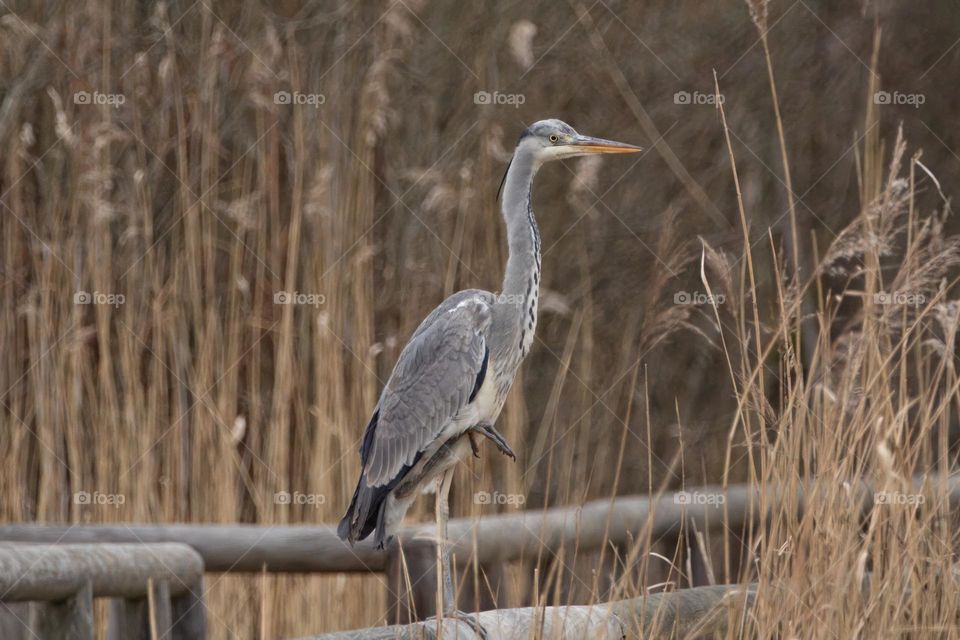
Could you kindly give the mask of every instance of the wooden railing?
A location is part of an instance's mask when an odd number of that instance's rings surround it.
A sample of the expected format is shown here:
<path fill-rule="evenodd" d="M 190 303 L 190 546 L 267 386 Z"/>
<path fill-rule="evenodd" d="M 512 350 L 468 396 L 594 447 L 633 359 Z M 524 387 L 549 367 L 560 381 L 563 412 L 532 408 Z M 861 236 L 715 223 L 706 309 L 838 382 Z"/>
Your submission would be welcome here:
<path fill-rule="evenodd" d="M 679 531 L 681 522 L 693 522 L 702 528 L 710 528 L 724 521 L 740 523 L 756 517 L 760 496 L 757 490 L 740 486 L 723 487 L 697 487 L 697 494 L 723 496 L 723 504 L 683 504 L 674 492 L 655 498 L 628 496 L 587 502 L 582 505 L 487 515 L 477 519 L 461 518 L 448 522 L 453 553 L 464 563 L 471 557 L 481 564 L 514 560 L 543 548 L 553 551 L 574 543 L 583 549 L 597 548 L 606 541 L 615 544 L 626 543 L 647 526 L 654 537 Z M 0 541 L 63 543 L 144 543 L 177 542 L 193 547 L 202 557 L 207 571 L 218 572 L 309 572 L 384 572 L 390 563 L 387 553 L 377 549 L 369 539 L 351 547 L 340 540 L 332 526 L 209 525 L 199 524 L 143 525 L 68 525 L 14 524 L 0 526 Z M 405 528 L 400 537 L 404 546 L 416 545 L 421 540 L 434 540 L 436 529 L 432 523 Z M 767 500 L 778 498 L 768 491 Z"/>
<path fill-rule="evenodd" d="M 147 629 L 147 623 L 170 631 L 170 638 L 202 638 L 201 618 L 178 615 L 202 609 L 201 572 L 386 572 L 391 620 L 414 621 L 432 615 L 436 597 L 435 529 L 432 524 L 407 528 L 400 536 L 400 544 L 381 552 L 367 541 L 352 547 L 343 543 L 329 526 L 209 525 L 61 525 L 13 524 L 0 527 L 0 603 L 33 600 L 46 601 L 57 617 L 83 624 L 86 602 L 95 597 L 122 598 L 111 611 L 111 629 Z M 703 530 L 758 521 L 762 499 L 767 506 L 790 504 L 803 511 L 807 490 L 784 496 L 776 488 L 735 486 L 691 488 L 688 495 L 722 496 L 722 500 L 684 501 L 680 492 L 655 497 L 631 496 L 588 502 L 581 506 L 496 514 L 477 519 L 452 519 L 448 529 L 454 556 L 461 567 L 472 561 L 487 568 L 546 552 L 557 554 L 562 548 L 592 551 L 606 544 L 618 545 L 679 533 L 682 523 Z M 853 483 L 844 493 L 849 501 L 844 508 L 859 505 L 864 512 L 873 506 L 874 493 L 866 483 Z M 950 477 L 943 493 L 955 508 L 960 502 L 960 477 Z M 700 597 L 694 593 L 662 597 L 659 605 L 679 606 L 688 597 Z M 141 637 L 130 632 L 114 631 L 112 638 Z M 89 637 L 82 635 L 40 635 L 44 638 Z M 49 568 L 47 573 L 35 569 L 34 565 Z M 510 614 L 519 620 L 526 614 Z"/>
<path fill-rule="evenodd" d="M 135 640 L 141 638 L 166 638 L 170 640 L 202 640 L 206 633 L 206 610 L 202 600 L 204 567 L 200 555 L 187 545 L 172 543 L 153 544 L 0 544 L 0 599 L 3 603 L 40 602 L 29 620 L 19 620 L 23 627 L 30 629 L 30 637 L 46 639 L 92 640 L 94 636 L 93 621 L 93 598 L 112 598 L 110 621 L 107 637 L 113 640 Z"/>
<path fill-rule="evenodd" d="M 368 540 L 351 547 L 340 540 L 332 526 L 204 525 L 9 525 L 0 527 L 0 541 L 94 543 L 143 543 L 178 542 L 192 546 L 201 556 L 208 572 L 260 572 L 327 573 L 331 572 L 386 573 L 388 621 L 419 621 L 435 613 L 436 593 L 436 528 L 432 523 L 406 528 L 400 536 L 400 544 L 380 551 Z M 592 551 L 607 543 L 616 545 L 627 544 L 640 532 L 655 539 L 679 532 L 681 522 L 692 523 L 704 531 L 725 522 L 739 525 L 757 517 L 760 493 L 742 486 L 696 488 L 696 494 L 723 496 L 723 504 L 685 504 L 676 492 L 657 497 L 627 496 L 588 502 L 580 506 L 495 514 L 476 519 L 462 518 L 449 521 L 449 534 L 454 558 L 461 567 L 473 562 L 487 569 L 544 552 L 555 554 L 563 547 Z"/>

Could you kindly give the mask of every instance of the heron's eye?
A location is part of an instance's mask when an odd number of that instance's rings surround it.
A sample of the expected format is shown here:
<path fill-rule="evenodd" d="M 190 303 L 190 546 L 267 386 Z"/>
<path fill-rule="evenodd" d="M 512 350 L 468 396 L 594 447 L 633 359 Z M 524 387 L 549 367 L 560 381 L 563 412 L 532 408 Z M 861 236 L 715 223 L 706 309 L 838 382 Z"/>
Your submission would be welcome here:
<path fill-rule="evenodd" d="M 556 143 L 558 140 L 558 136 L 555 134 L 553 134 L 549 136 L 549 141 L 552 143 Z"/>

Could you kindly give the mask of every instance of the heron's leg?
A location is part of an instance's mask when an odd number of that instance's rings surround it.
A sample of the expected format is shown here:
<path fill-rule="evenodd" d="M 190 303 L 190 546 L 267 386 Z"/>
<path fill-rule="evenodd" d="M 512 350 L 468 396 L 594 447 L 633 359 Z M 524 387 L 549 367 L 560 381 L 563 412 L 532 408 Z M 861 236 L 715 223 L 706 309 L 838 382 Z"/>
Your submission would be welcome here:
<path fill-rule="evenodd" d="M 440 481 L 440 485 L 437 497 L 437 510 L 438 532 L 440 539 L 438 543 L 441 549 L 442 571 L 442 597 L 441 610 L 445 612 L 456 610 L 456 603 L 454 595 L 451 570 L 450 547 L 448 543 L 449 497 L 450 489 L 455 469 L 452 467 L 445 472 Z"/>
<path fill-rule="evenodd" d="M 449 504 L 449 494 L 455 469 L 451 466 L 443 475 L 439 481 L 436 500 L 436 514 L 439 542 L 438 571 L 442 566 L 442 602 L 439 603 L 437 619 L 439 625 L 442 611 L 442 617 L 460 620 L 472 627 L 481 639 L 487 640 L 488 636 L 477 617 L 457 609 L 453 586 L 450 547 L 448 536 Z"/>
<path fill-rule="evenodd" d="M 488 438 L 493 442 L 500 452 L 516 461 L 516 455 L 508 444 L 503 436 L 490 424 L 479 424 L 472 428 L 471 433 L 476 433 Z"/>

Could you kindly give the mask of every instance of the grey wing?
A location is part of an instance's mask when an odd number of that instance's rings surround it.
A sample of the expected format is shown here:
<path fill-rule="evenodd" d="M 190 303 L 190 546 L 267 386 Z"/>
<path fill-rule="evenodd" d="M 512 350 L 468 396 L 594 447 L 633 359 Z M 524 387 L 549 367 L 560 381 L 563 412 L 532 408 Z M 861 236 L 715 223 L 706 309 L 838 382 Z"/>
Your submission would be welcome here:
<path fill-rule="evenodd" d="M 378 404 L 378 417 L 364 466 L 367 485 L 373 487 L 385 485 L 395 478 L 405 466 L 412 465 L 420 453 L 429 448 L 447 425 L 469 403 L 478 375 L 484 366 L 487 346 L 485 332 L 490 323 L 492 295 L 482 291 L 472 290 L 458 293 L 444 301 L 418 328 L 402 353 L 384 389 Z"/>

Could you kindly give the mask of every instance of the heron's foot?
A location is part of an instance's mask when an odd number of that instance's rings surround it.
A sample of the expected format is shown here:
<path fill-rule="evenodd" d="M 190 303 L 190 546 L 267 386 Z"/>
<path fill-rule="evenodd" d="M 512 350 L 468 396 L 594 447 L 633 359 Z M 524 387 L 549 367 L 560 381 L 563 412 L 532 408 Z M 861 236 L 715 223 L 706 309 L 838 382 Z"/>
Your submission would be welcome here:
<path fill-rule="evenodd" d="M 479 616 L 455 609 L 451 609 L 444 612 L 442 618 L 446 618 L 455 619 L 469 626 L 482 640 L 487 640 L 489 636 L 484 628 L 480 623 Z M 432 621 L 440 622 L 439 616 L 434 616 L 427 619 L 428 622 Z"/>
<path fill-rule="evenodd" d="M 493 442 L 500 452 L 516 461 L 516 455 L 508 444 L 503 436 L 491 425 L 486 425 L 482 424 L 475 427 L 471 432 L 479 434 L 489 439 Z M 471 437 L 471 444 L 473 447 L 473 440 Z M 477 450 L 474 449 L 476 455 Z"/>

